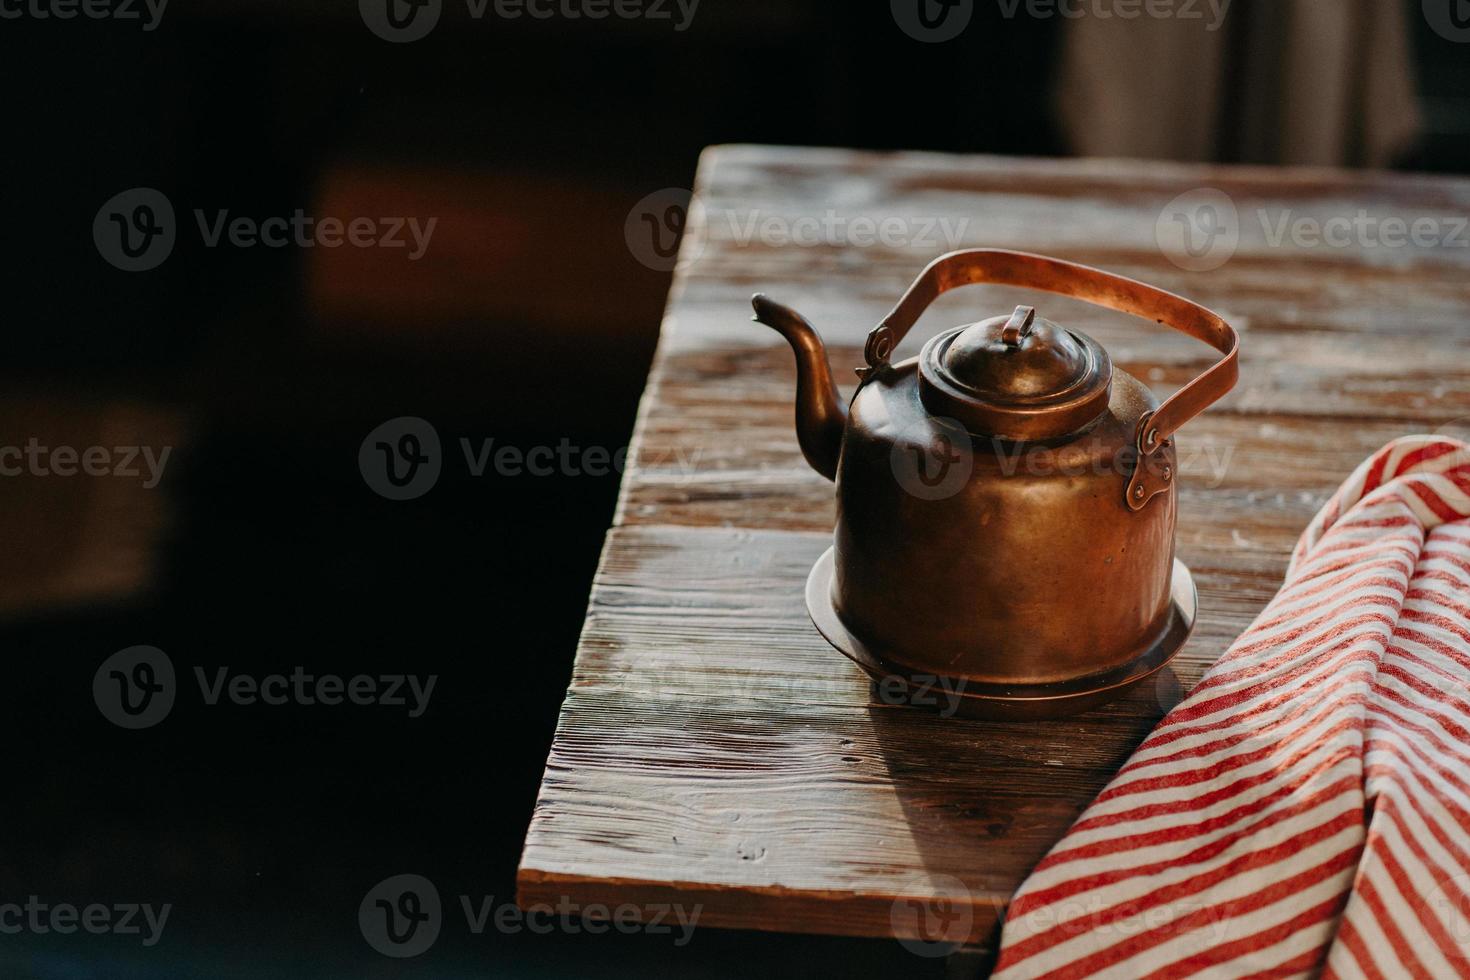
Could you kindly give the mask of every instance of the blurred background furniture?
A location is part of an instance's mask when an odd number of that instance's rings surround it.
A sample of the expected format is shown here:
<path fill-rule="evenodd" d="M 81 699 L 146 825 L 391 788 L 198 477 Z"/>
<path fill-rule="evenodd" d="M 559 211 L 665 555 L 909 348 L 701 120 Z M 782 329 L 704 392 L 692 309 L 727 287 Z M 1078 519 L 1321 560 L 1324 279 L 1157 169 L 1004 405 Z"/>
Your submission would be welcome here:
<path fill-rule="evenodd" d="M 1384 3 L 1377 0 L 1278 0 L 1236 3 L 1194 6 L 1197 19 L 1081 16 L 1064 25 L 1054 105 L 1070 151 L 1083 156 L 1124 156 L 1183 160 L 1384 167 L 1406 159 L 1425 135 L 1409 42 L 1415 25 L 1427 23 L 1419 4 Z"/>

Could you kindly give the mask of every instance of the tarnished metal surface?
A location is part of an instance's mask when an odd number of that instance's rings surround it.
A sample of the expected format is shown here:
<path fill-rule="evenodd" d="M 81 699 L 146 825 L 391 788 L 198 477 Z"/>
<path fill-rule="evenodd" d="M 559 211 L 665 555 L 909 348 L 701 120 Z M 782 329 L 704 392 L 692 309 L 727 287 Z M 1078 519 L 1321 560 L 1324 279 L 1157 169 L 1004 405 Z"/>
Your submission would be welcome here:
<path fill-rule="evenodd" d="M 1172 436 L 1179 426 L 1231 389 L 1236 378 L 1237 335 L 1223 319 L 1196 304 L 1135 281 L 1055 259 L 999 249 L 947 254 L 931 264 L 868 339 L 863 382 L 844 414 L 817 334 L 802 317 L 762 296 L 755 299 L 756 319 L 784 333 L 798 357 L 797 427 L 804 454 L 814 467 L 837 482 L 838 509 L 828 600 L 811 608 L 826 637 L 870 672 L 911 679 L 942 678 L 968 690 L 977 713 L 1006 717 L 1037 717 L 1074 711 L 1118 693 L 1167 662 L 1189 633 L 1179 608 L 1194 601 L 1182 597 L 1174 560 L 1176 450 Z M 891 365 L 889 355 L 930 302 L 948 289 L 982 281 L 1034 287 L 1154 320 L 1210 343 L 1226 356 L 1161 405 L 1144 385 L 1112 365 L 1105 351 L 1087 336 L 1042 320 L 1031 307 L 940 334 L 915 358 Z"/>

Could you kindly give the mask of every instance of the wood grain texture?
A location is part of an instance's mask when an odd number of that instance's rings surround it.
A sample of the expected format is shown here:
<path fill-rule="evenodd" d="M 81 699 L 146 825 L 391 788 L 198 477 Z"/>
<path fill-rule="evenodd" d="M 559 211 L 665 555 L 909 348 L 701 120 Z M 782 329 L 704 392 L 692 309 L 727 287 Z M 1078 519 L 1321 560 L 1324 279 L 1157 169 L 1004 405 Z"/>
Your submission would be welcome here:
<path fill-rule="evenodd" d="M 953 899 L 958 883 L 973 939 L 984 940 L 1013 890 L 1154 724 L 1275 593 L 1296 536 L 1341 479 L 1389 438 L 1419 430 L 1470 431 L 1470 249 L 1448 240 L 1425 246 L 1310 245 L 1266 234 L 1283 217 L 1431 218 L 1447 229 L 1470 211 L 1470 182 L 1439 178 L 1093 161 L 1055 161 L 724 146 L 705 153 L 696 190 L 702 204 L 684 245 L 614 524 L 596 577 L 573 677 L 521 862 L 520 901 L 700 905 L 703 925 L 870 936 L 904 934 L 895 899 Z M 1171 670 L 1121 701 L 1065 722 L 1006 725 L 953 719 L 881 703 L 864 677 L 814 631 L 801 595 L 809 566 L 831 541 L 833 489 L 802 461 L 792 426 L 792 356 L 777 335 L 749 321 L 748 294 L 759 289 L 800 308 L 825 334 L 840 380 L 851 379 L 863 338 L 927 261 L 950 248 L 983 245 L 1031 250 L 1098 266 L 1178 291 L 1222 312 L 1243 334 L 1241 382 L 1235 393 L 1182 430 L 1178 554 L 1193 569 L 1201 597 L 1198 628 Z M 1189 339 L 1074 302 L 1045 297 L 1045 315 L 1096 336 L 1120 366 L 1167 395 L 1209 363 L 1213 352 Z M 1155 223 L 1171 198 L 1202 186 L 1225 191 L 1239 212 L 1240 244 L 1231 260 L 1212 272 L 1183 272 L 1156 245 Z M 778 244 L 748 230 L 830 216 L 949 221 L 957 239 L 859 247 L 836 234 L 816 245 Z M 1030 293 L 978 286 L 942 297 L 903 347 L 909 352 L 939 328 L 1008 309 Z"/>

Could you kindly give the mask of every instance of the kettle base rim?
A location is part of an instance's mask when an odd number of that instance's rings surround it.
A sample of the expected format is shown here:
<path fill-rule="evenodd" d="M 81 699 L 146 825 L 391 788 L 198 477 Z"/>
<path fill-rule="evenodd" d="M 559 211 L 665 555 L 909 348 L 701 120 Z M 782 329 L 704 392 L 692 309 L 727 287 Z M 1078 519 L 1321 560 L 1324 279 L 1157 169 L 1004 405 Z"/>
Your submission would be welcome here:
<path fill-rule="evenodd" d="M 927 674 L 919 675 L 874 649 L 849 630 L 833 604 L 834 549 L 829 547 L 813 566 L 806 584 L 806 605 L 813 624 L 830 645 L 859 666 L 876 683 L 890 685 L 883 703 L 950 707 L 958 717 L 1002 721 L 1048 720 L 1072 716 L 1118 698 L 1168 665 L 1189 640 L 1197 617 L 1197 592 L 1191 572 L 1177 557 L 1173 563 L 1168 622 L 1152 643 L 1126 662 L 1101 673 L 1051 683 L 1020 685 L 986 683 Z"/>

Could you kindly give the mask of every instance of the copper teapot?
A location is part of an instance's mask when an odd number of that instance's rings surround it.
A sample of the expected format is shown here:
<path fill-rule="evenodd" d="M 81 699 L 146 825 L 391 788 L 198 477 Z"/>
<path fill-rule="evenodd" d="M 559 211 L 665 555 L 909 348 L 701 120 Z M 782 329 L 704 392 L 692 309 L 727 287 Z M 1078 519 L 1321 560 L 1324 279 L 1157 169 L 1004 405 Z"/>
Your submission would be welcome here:
<path fill-rule="evenodd" d="M 1183 646 L 1195 619 L 1195 589 L 1188 569 L 1175 559 L 1176 429 L 1233 388 L 1237 375 L 1238 335 L 1220 316 L 1186 299 L 1130 279 L 1057 259 L 1005 250 L 981 249 L 949 253 L 930 264 L 867 339 L 859 387 L 846 408 L 840 400 L 821 340 L 803 316 L 759 294 L 753 299 L 756 320 L 781 332 L 797 356 L 796 429 L 809 465 L 836 483 L 838 512 L 833 545 L 814 567 L 807 585 L 807 606 L 820 633 L 873 677 L 889 699 L 954 706 L 965 715 L 1006 719 L 1045 718 L 1075 713 L 1117 696 L 1162 668 Z M 1225 356 L 1161 404 L 1146 385 L 1113 365 L 1106 351 L 1090 337 L 1047 320 L 1030 307 L 944 331 L 924 344 L 918 356 L 893 365 L 889 357 L 928 306 L 947 290 L 980 282 L 1030 287 L 1149 319 L 1205 341 Z"/>

